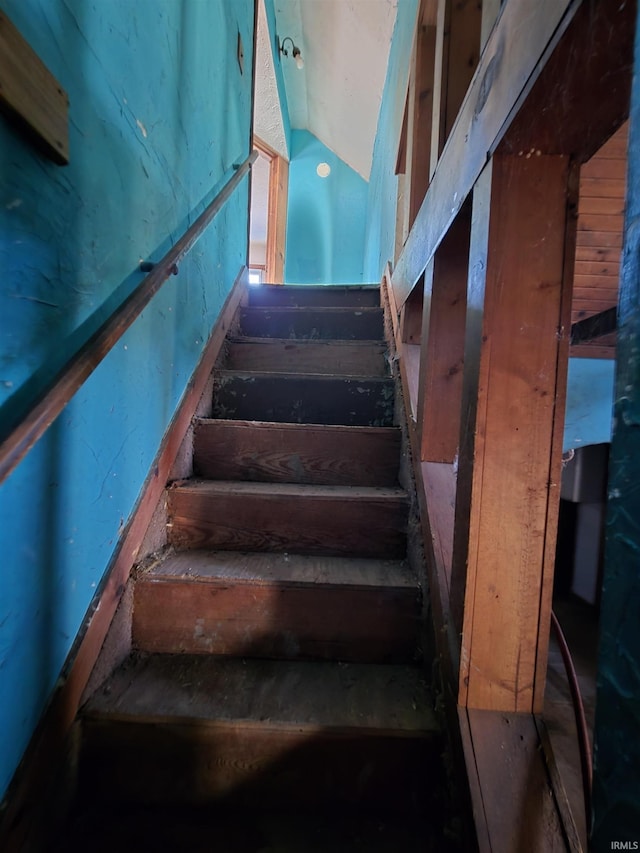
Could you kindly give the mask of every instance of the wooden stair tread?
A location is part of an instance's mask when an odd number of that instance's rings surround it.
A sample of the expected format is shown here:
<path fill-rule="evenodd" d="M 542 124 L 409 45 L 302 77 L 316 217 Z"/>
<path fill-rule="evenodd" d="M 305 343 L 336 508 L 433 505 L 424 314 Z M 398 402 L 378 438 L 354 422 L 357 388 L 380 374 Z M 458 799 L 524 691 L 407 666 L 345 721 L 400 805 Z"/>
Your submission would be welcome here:
<path fill-rule="evenodd" d="M 221 368 L 215 371 L 214 376 L 221 379 L 229 377 L 241 378 L 257 380 L 275 378 L 279 380 L 290 379 L 294 381 L 301 381 L 308 380 L 320 383 L 326 383 L 343 380 L 350 383 L 368 383 L 381 386 L 388 385 L 393 385 L 394 381 L 390 376 L 355 376 L 351 374 L 296 373 L 276 372 L 265 370 L 241 370 Z"/>
<path fill-rule="evenodd" d="M 325 340 L 384 340 L 383 311 L 382 307 L 296 307 L 286 306 L 264 307 L 250 307 L 242 307 L 239 312 L 239 326 L 242 336 L 250 337 Z"/>
<path fill-rule="evenodd" d="M 262 496 L 267 499 L 280 497 L 285 498 L 309 498 L 334 501 L 338 499 L 347 502 L 360 502 L 364 500 L 379 501 L 406 501 L 408 494 L 400 487 L 379 487 L 315 485 L 280 483 L 261 483 L 234 481 L 217 481 L 193 479 L 175 482 L 170 490 L 187 490 L 195 494 L 220 495 L 241 495 Z"/>
<path fill-rule="evenodd" d="M 354 376 L 389 376 L 389 366 L 386 357 L 388 347 L 383 340 L 323 340 L 255 337 L 233 337 L 227 339 L 224 368 L 228 370 L 256 370 L 284 372 L 334 374 Z"/>
<path fill-rule="evenodd" d="M 248 288 L 248 301 L 250 305 L 329 305 L 349 307 L 355 307 L 363 305 L 380 306 L 380 286 L 373 285 L 275 285 L 266 283 L 261 285 Z"/>
<path fill-rule="evenodd" d="M 405 560 L 388 560 L 369 558 L 352 558 L 308 555 L 194 550 L 183 552 L 171 552 L 141 571 L 137 577 L 138 582 L 158 582 L 180 580 L 211 580 L 245 582 L 257 585 L 279 583 L 307 585 L 325 585 L 369 588 L 374 587 L 409 589 L 418 590 L 417 580 Z"/>
<path fill-rule="evenodd" d="M 250 728 L 294 730 L 298 733 L 383 733 L 390 736 L 434 736 L 440 731 L 430 694 L 420 669 L 416 666 L 325 662 L 274 661 L 195 655 L 134 655 L 126 660 L 87 702 L 82 713 L 84 718 L 130 719 L 142 724 L 146 722 L 178 722 L 195 725 L 239 725 Z"/>

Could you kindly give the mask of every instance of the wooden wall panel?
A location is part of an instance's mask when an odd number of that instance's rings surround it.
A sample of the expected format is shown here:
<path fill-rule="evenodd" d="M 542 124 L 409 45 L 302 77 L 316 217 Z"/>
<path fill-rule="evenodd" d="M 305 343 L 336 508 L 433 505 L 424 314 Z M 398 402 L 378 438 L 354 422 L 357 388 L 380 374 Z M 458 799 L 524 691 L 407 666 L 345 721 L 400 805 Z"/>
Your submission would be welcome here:
<path fill-rule="evenodd" d="M 628 123 L 624 123 L 619 129 L 591 159 L 583 165 L 581 172 L 576 259 L 571 322 L 577 322 L 617 304 L 618 294 L 619 262 L 622 243 L 623 218 L 625 201 L 626 181 Z M 594 344 L 600 348 L 601 342 L 597 340 Z M 585 353 L 585 347 L 581 347 L 580 353 Z"/>

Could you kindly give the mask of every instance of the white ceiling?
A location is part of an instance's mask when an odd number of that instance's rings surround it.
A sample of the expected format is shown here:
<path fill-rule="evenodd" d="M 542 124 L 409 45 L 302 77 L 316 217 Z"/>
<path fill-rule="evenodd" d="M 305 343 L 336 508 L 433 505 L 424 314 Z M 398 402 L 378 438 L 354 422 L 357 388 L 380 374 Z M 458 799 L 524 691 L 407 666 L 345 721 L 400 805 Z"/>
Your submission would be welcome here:
<path fill-rule="evenodd" d="M 254 133 L 285 159 L 289 157 L 282 117 L 279 105 L 273 57 L 264 4 L 263 0 L 258 5 L 258 19 L 256 51 L 255 101 L 254 114 Z"/>
<path fill-rule="evenodd" d="M 375 136 L 398 0 L 275 0 L 277 34 L 281 40 L 289 35 L 301 50 L 305 68 L 298 70 L 291 56 L 281 58 L 292 128 L 307 129 L 364 178 L 369 179 Z"/>

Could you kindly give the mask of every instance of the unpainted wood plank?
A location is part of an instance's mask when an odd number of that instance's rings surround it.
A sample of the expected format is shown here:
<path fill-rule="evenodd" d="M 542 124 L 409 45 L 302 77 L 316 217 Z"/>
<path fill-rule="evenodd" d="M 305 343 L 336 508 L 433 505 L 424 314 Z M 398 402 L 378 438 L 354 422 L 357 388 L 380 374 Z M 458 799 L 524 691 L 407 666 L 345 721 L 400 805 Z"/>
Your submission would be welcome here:
<path fill-rule="evenodd" d="M 628 144 L 629 124 L 627 119 L 611 136 L 598 151 L 598 157 L 603 158 L 622 159 L 626 160 Z"/>
<path fill-rule="evenodd" d="M 448 39 L 448 67 L 446 73 L 446 96 L 444 137 L 446 142 L 450 135 L 478 63 L 480 55 L 480 40 L 482 21 L 482 3 L 474 2 L 459 3 L 447 0 L 449 7 L 447 30 L 444 37 Z"/>
<path fill-rule="evenodd" d="M 578 227 L 580 231 L 597 232 L 613 232 L 622 235 L 623 217 L 622 213 L 616 215 L 610 214 L 602 214 L 582 213 L 579 214 Z"/>
<path fill-rule="evenodd" d="M 618 259 L 609 261 L 603 260 L 580 260 L 577 252 L 575 267 L 575 278 L 576 282 L 580 281 L 583 287 L 589 286 L 592 279 L 597 282 L 601 281 L 604 277 L 617 279 L 619 276 L 620 264 Z"/>
<path fill-rule="evenodd" d="M 201 579 L 214 578 L 248 582 L 253 584 L 283 582 L 291 584 L 320 584 L 360 588 L 383 587 L 416 590 L 417 580 L 407 561 L 369 558 L 353 558 L 312 555 L 215 551 L 173 551 L 138 573 L 138 577 L 143 580 L 147 578 L 173 580 L 196 577 Z"/>
<path fill-rule="evenodd" d="M 34 140 L 45 156 L 60 165 L 66 165 L 69 161 L 68 118 L 69 100 L 66 92 L 23 37 L 4 12 L 0 11 L 0 109 Z"/>
<path fill-rule="evenodd" d="M 495 853 L 512 853 L 517 850 L 524 853 L 566 853 L 567 841 L 545 763 L 534 719 L 531 715 L 499 713 L 468 708 L 468 717 L 473 751 L 491 851 Z"/>
<path fill-rule="evenodd" d="M 385 342 L 365 341 L 323 341 L 253 338 L 236 338 L 228 341 L 224 368 L 230 370 L 250 370 L 291 373 L 314 373 L 367 376 L 389 376 L 388 364 L 385 358 L 386 346 Z"/>
<path fill-rule="evenodd" d="M 582 229 L 577 233 L 577 247 L 580 249 L 584 248 L 597 249 L 617 249 L 618 257 L 622 246 L 622 231 L 617 232 L 609 231 L 594 231 Z"/>
<path fill-rule="evenodd" d="M 430 145 L 433 114 L 433 107 L 436 43 L 436 26 L 420 24 L 416 33 L 416 41 L 415 64 L 413 70 L 415 81 L 412 91 L 413 99 L 413 111 L 411 157 L 411 178 L 409 212 L 409 228 L 412 225 L 428 188 L 430 177 Z"/>
<path fill-rule="evenodd" d="M 438 572 L 445 584 L 448 595 L 450 591 L 455 513 L 456 473 L 453 465 L 444 463 L 422 462 L 423 480 L 432 535 L 435 555 L 438 562 Z"/>
<path fill-rule="evenodd" d="M 270 284 L 263 284 L 251 288 L 248 293 L 249 305 L 253 307 L 335 307 L 353 308 L 362 307 L 380 307 L 379 285 L 286 285 L 282 288 L 274 287 Z"/>
<path fill-rule="evenodd" d="M 297 486 L 285 484 L 239 483 L 191 481 L 169 490 L 168 499 L 169 518 L 169 541 L 179 548 L 212 548 L 247 551 L 272 551 L 298 553 L 403 558 L 406 550 L 407 498 L 402 489 L 366 488 L 326 486 Z"/>
<path fill-rule="evenodd" d="M 397 486 L 400 455 L 400 430 L 395 428 L 323 426 L 215 420 L 201 420 L 196 423 L 194 438 L 194 469 L 199 476 L 212 479 L 308 483 L 336 485 Z"/>
<path fill-rule="evenodd" d="M 626 181 L 626 160 L 621 158 L 619 159 L 612 159 L 602 158 L 596 155 L 583 164 L 581 172 L 582 180 L 593 179 L 593 180 L 620 181 Z"/>
<path fill-rule="evenodd" d="M 618 248 L 594 247 L 578 246 L 576 252 L 576 262 L 600 262 L 608 264 L 613 263 L 619 264 L 621 256 L 621 250 Z"/>
<path fill-rule="evenodd" d="M 581 195 L 590 196 L 598 195 L 602 198 L 624 198 L 626 189 L 626 181 L 624 178 L 614 179 L 615 178 L 608 179 L 597 177 L 587 177 L 584 172 L 585 166 L 583 166 L 583 171 L 580 184 L 581 190 Z"/>
<path fill-rule="evenodd" d="M 603 346 L 598 344 L 589 344 L 575 345 L 570 347 L 570 356 L 573 358 L 588 358 L 611 359 L 616 358 L 616 347 L 615 342 L 607 346 Z"/>
<path fill-rule="evenodd" d="M 213 418 L 299 423 L 389 427 L 394 424 L 394 409 L 395 387 L 391 378 L 325 376 L 318 374 L 283 374 L 229 371 L 218 371 L 214 378 Z"/>
<path fill-rule="evenodd" d="M 351 308 L 317 307 L 310 308 L 282 307 L 277 306 L 272 308 L 258 307 L 241 308 L 240 313 L 240 328 L 244 336 L 251 337 L 301 339 L 381 340 L 383 336 L 382 327 L 382 309 L 374 307 Z"/>
<path fill-rule="evenodd" d="M 458 451 L 465 339 L 471 210 L 468 205 L 460 213 L 448 232 L 434 256 L 432 281 L 430 288 L 425 276 L 425 307 L 423 325 L 418 412 L 421 435 L 421 461 L 452 463 Z"/>
<path fill-rule="evenodd" d="M 344 664 L 335 662 L 298 662 L 227 658 L 196 655 L 134 655 L 118 669 L 104 686 L 88 702 L 83 713 L 84 717 L 130 718 L 184 721 L 188 724 L 245 723 L 249 725 L 299 729 L 308 734 L 322 728 L 344 733 L 369 730 L 402 736 L 417 733 L 435 733 L 439 728 L 421 667 L 405 665 Z"/>
<path fill-rule="evenodd" d="M 263 657 L 286 659 L 320 659 L 371 662 L 407 662 L 417 659 L 421 600 L 416 582 L 395 587 L 385 578 L 383 583 L 354 584 L 350 580 L 348 562 L 344 559 L 342 577 L 335 565 L 331 583 L 308 577 L 309 563 L 294 555 L 280 556 L 279 566 L 274 558 L 269 561 L 271 576 L 243 577 L 230 571 L 227 564 L 219 575 L 205 553 L 199 553 L 194 561 L 180 553 L 180 562 L 189 572 L 178 577 L 175 564 L 173 575 L 151 571 L 139 576 L 136 583 L 132 636 L 134 647 L 146 652 L 178 654 L 187 653 Z M 178 562 L 170 556 L 166 562 Z"/>
<path fill-rule="evenodd" d="M 479 360 L 465 363 L 466 399 L 475 400 L 475 410 L 465 414 L 465 445 L 460 454 L 456 518 L 468 519 L 454 535 L 454 567 L 467 567 L 461 662 L 460 702 L 476 708 L 527 711 L 537 708 L 537 682 L 544 679 L 544 663 L 539 659 L 549 635 L 550 601 L 549 579 L 553 574 L 552 551 L 555 545 L 554 507 L 559 501 L 563 407 L 568 341 L 558 336 L 558 329 L 569 328 L 569 284 L 565 283 L 565 258 L 573 260 L 572 241 L 575 221 L 567 217 L 567 197 L 572 198 L 568 158 L 544 156 L 533 158 L 495 156 L 493 160 L 488 244 L 482 300 L 478 308 L 483 322 L 471 328 L 470 353 L 478 346 Z"/>
<path fill-rule="evenodd" d="M 601 299 L 596 299 L 592 298 L 584 300 L 578 299 L 574 299 L 572 303 L 572 317 L 576 317 L 571 322 L 577 322 L 577 320 L 599 313 L 617 305 L 617 299 L 610 297 Z"/>
<path fill-rule="evenodd" d="M 624 195 L 621 197 L 607 197 L 600 195 L 591 195 L 581 194 L 579 204 L 579 215 L 591 214 L 620 217 L 624 215 Z"/>

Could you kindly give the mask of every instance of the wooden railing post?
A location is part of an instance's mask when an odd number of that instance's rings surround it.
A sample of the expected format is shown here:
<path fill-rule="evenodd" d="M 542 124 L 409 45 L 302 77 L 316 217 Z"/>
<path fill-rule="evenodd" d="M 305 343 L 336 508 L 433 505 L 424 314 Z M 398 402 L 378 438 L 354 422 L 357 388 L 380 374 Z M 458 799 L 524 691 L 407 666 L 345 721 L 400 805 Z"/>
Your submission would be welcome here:
<path fill-rule="evenodd" d="M 575 219 L 571 207 L 575 186 L 568 156 L 496 154 L 476 186 L 471 246 L 461 434 L 451 592 L 453 610 L 462 631 L 459 692 L 459 703 L 475 708 L 536 712 L 541 710 L 545 677 L 560 480 L 571 283 L 575 245 Z"/>

